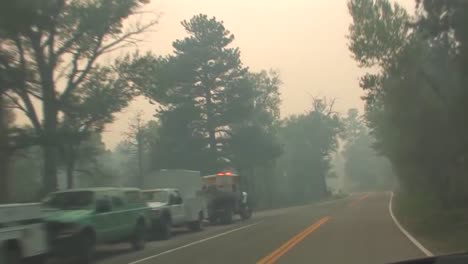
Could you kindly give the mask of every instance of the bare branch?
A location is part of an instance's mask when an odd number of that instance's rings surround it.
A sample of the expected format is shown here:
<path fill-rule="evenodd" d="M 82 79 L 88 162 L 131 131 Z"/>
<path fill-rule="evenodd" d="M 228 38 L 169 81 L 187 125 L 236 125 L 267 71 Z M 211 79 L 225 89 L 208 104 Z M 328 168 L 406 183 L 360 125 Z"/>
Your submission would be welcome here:
<path fill-rule="evenodd" d="M 21 99 L 22 99 L 24 104 L 27 111 L 27 115 L 36 131 L 39 132 L 41 131 L 41 126 L 34 106 L 27 92 L 28 88 L 26 86 L 24 75 L 27 68 L 25 56 L 25 52 L 21 40 L 16 37 L 14 41 L 20 57 L 20 69 L 23 76 L 22 80 L 16 92 Z"/>
<path fill-rule="evenodd" d="M 25 113 L 26 115 L 30 115 L 29 114 L 26 108 L 18 102 L 18 98 L 16 98 L 11 95 L 7 93 L 2 94 L 7 97 L 9 100 L 14 106 L 10 108 L 18 109 Z"/>
<path fill-rule="evenodd" d="M 78 70 L 78 63 L 81 53 L 78 52 L 74 54 L 72 65 L 72 71 L 69 76 L 67 86 L 62 94 L 59 99 L 60 102 L 64 102 L 72 91 L 74 89 L 82 82 L 92 68 L 92 66 L 96 60 L 101 54 L 98 50 L 102 42 L 104 34 L 97 39 L 95 50 L 94 48 L 91 58 L 89 58 L 84 69 L 82 70 Z M 79 72 L 81 73 L 75 80 L 75 78 Z"/>
<path fill-rule="evenodd" d="M 327 101 L 328 106 L 328 110 L 326 115 L 329 116 L 332 114 L 333 114 L 337 112 L 333 111 L 333 108 L 336 101 L 336 98 L 333 98 L 330 102 L 329 104 Z"/>
<path fill-rule="evenodd" d="M 64 101 L 64 98 L 66 98 L 70 92 L 71 92 L 75 77 L 78 72 L 78 62 L 81 55 L 81 53 L 79 52 L 74 52 L 73 55 L 71 62 L 71 69 L 69 74 L 68 75 L 68 79 L 66 87 L 59 100 L 62 102 Z"/>
<path fill-rule="evenodd" d="M 27 89 L 26 92 L 36 98 L 36 99 L 43 100 L 43 97 L 38 94 L 34 92 L 30 89 Z"/>
<path fill-rule="evenodd" d="M 135 29 L 131 31 L 126 33 L 114 40 L 104 46 L 100 49 L 101 52 L 105 52 L 109 49 L 110 49 L 133 36 L 138 35 L 145 32 L 150 28 L 157 24 L 159 20 L 154 20 L 142 26 L 139 26 Z"/>

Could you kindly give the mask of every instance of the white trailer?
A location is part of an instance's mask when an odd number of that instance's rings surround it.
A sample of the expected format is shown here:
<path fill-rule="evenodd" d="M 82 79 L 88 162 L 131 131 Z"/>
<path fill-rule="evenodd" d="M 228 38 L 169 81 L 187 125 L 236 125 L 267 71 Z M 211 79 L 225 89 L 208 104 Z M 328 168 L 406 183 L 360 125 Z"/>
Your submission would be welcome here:
<path fill-rule="evenodd" d="M 41 205 L 37 203 L 32 204 L 10 204 L 0 205 L 0 264 L 17 264 L 22 263 L 26 260 L 32 260 L 32 263 L 44 263 L 48 248 L 47 233 L 42 214 Z"/>

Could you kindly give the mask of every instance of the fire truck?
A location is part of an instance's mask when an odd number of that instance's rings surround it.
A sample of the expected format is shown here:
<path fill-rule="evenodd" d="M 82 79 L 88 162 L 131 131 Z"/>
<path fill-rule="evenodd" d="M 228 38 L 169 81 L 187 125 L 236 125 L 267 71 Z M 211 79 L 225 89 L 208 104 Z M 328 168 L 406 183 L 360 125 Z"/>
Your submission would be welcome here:
<path fill-rule="evenodd" d="M 212 175 L 202 176 L 203 186 L 203 192 L 206 198 L 207 204 L 208 219 L 210 223 L 214 224 L 219 222 L 223 224 L 230 224 L 233 220 L 234 215 L 239 215 L 243 219 L 249 219 L 252 214 L 252 210 L 249 204 L 248 196 L 247 192 L 241 190 L 240 185 L 240 176 L 230 171 L 225 171 Z"/>

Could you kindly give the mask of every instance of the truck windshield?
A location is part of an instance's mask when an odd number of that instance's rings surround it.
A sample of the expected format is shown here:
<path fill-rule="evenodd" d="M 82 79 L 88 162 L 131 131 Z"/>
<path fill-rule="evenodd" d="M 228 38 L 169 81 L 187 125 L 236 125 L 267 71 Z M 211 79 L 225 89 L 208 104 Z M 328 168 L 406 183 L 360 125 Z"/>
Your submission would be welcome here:
<path fill-rule="evenodd" d="M 167 203 L 168 199 L 168 195 L 166 191 L 154 191 L 150 192 L 144 192 L 143 195 L 145 200 L 149 202 L 156 202 Z"/>
<path fill-rule="evenodd" d="M 60 209 L 64 210 L 85 209 L 89 208 L 93 202 L 94 198 L 93 192 L 89 191 L 79 191 L 75 192 L 54 193 L 44 200 L 44 205 L 48 207 Z"/>

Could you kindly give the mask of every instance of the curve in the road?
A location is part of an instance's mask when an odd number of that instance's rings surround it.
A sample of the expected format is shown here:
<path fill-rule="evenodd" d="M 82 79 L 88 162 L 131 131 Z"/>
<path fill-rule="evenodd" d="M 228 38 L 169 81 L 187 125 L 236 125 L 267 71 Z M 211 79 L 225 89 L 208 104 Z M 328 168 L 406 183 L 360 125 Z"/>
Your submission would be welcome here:
<path fill-rule="evenodd" d="M 433 256 L 433 253 L 426 248 L 403 227 L 396 218 L 393 212 L 392 204 L 393 200 L 394 194 L 392 191 L 391 194 L 389 204 L 389 212 L 395 224 L 404 235 L 420 250 L 427 256 Z"/>

